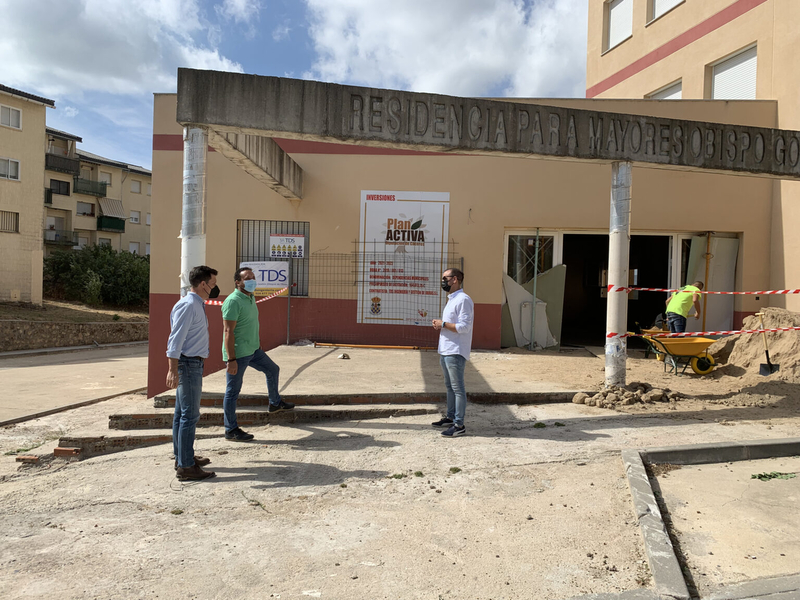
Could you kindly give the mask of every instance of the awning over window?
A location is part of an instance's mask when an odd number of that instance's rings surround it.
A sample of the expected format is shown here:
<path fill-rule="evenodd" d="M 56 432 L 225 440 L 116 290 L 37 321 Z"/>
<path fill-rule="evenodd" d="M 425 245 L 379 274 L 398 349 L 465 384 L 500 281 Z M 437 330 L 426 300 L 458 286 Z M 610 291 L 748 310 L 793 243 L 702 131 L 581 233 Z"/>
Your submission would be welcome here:
<path fill-rule="evenodd" d="M 100 207 L 104 216 L 117 217 L 115 218 L 127 219 L 121 199 L 101 198 L 99 201 Z"/>

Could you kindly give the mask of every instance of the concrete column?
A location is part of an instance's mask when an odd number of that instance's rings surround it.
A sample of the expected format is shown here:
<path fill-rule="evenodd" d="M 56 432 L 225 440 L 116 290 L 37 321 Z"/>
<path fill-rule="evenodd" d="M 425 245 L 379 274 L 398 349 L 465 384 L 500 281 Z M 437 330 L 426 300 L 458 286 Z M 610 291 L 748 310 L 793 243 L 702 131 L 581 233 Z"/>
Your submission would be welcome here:
<path fill-rule="evenodd" d="M 619 288 L 628 286 L 630 239 L 630 206 L 631 200 L 632 166 L 631 162 L 614 162 L 612 166 L 612 180 L 610 212 L 608 279 L 607 318 L 605 352 L 605 386 L 625 386 L 626 379 L 627 338 L 623 337 L 627 329 L 627 310 L 628 294 L 623 291 L 612 291 Z"/>
<path fill-rule="evenodd" d="M 181 238 L 181 283 L 180 288 L 181 296 L 185 296 L 190 287 L 189 274 L 192 268 L 206 264 L 206 182 L 208 135 L 205 129 L 184 127 L 184 158 L 183 181 Z"/>

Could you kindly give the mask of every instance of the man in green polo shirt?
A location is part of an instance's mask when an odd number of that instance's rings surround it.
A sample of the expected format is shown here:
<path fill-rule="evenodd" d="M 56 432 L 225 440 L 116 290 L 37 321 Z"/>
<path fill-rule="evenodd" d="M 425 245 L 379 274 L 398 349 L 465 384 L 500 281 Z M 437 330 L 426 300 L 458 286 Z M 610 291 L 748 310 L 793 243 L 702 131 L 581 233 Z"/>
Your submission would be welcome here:
<path fill-rule="evenodd" d="M 700 318 L 701 311 L 699 302 L 700 292 L 704 287 L 703 281 L 695 281 L 693 284 L 684 286 L 679 292 L 673 293 L 666 301 L 667 306 L 666 313 L 669 329 L 673 333 L 681 333 L 685 332 L 687 319 L 690 309 L 694 306 L 696 319 Z"/>
<path fill-rule="evenodd" d="M 226 379 L 227 383 L 223 404 L 225 429 L 225 439 L 237 441 L 248 441 L 254 439 L 254 435 L 244 432 L 238 425 L 236 415 L 236 406 L 242 383 L 244 373 L 249 365 L 265 374 L 269 398 L 269 412 L 294 409 L 294 404 L 282 401 L 279 392 L 279 368 L 260 347 L 258 311 L 254 296 L 257 285 L 255 275 L 251 269 L 242 267 L 235 272 L 235 290 L 225 300 L 222 307 L 223 330 L 223 357 L 227 365 Z"/>

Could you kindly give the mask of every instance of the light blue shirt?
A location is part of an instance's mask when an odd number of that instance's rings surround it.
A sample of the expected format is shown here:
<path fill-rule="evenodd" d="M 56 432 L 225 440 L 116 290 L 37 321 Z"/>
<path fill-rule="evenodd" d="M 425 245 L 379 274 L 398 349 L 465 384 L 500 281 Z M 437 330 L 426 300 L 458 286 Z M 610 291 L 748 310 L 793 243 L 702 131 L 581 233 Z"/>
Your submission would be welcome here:
<path fill-rule="evenodd" d="M 443 322 L 455 324 L 456 332 L 451 331 L 443 327 L 440 331 L 438 350 L 439 355 L 460 355 L 469 360 L 471 348 L 474 316 L 474 304 L 472 300 L 463 290 L 460 289 L 448 295 L 448 301 L 443 311 L 442 318 Z"/>
<path fill-rule="evenodd" d="M 166 354 L 168 358 L 179 359 L 181 355 L 193 357 L 197 356 L 205 358 L 209 357 L 209 344 L 208 323 L 205 311 L 205 305 L 203 299 L 193 292 L 189 292 L 176 303 L 171 312 L 170 320 L 171 328 Z"/>

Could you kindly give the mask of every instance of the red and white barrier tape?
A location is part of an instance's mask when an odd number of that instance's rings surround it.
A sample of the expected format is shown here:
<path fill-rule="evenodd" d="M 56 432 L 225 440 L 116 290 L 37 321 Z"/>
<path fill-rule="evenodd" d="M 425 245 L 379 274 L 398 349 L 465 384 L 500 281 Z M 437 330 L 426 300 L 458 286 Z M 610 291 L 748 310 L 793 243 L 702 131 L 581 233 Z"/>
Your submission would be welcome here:
<path fill-rule="evenodd" d="M 800 289 L 788 289 L 786 290 L 745 291 L 738 292 L 736 291 L 705 291 L 703 290 L 691 293 L 718 295 L 775 295 L 800 294 Z M 607 292 L 623 292 L 642 291 L 665 292 L 671 293 L 680 292 L 686 290 L 678 289 L 654 288 L 634 287 L 607 285 Z"/>
<path fill-rule="evenodd" d="M 286 287 L 273 293 L 273 294 L 267 296 L 256 300 L 256 303 L 260 303 L 281 295 L 290 288 Z M 206 300 L 205 303 L 206 305 L 219 306 L 223 306 L 223 301 L 213 300 Z M 297 285 L 293 283 L 291 287 L 295 287 Z"/>
<path fill-rule="evenodd" d="M 623 334 L 612 332 L 606 334 L 606 339 L 616 338 L 637 337 L 670 338 L 695 337 L 710 335 L 724 335 L 747 334 L 752 334 L 766 332 L 800 331 L 800 327 L 784 327 L 780 328 L 772 328 L 745 330 L 723 331 L 694 332 L 674 333 L 648 334 L 643 334 L 629 333 Z"/>

